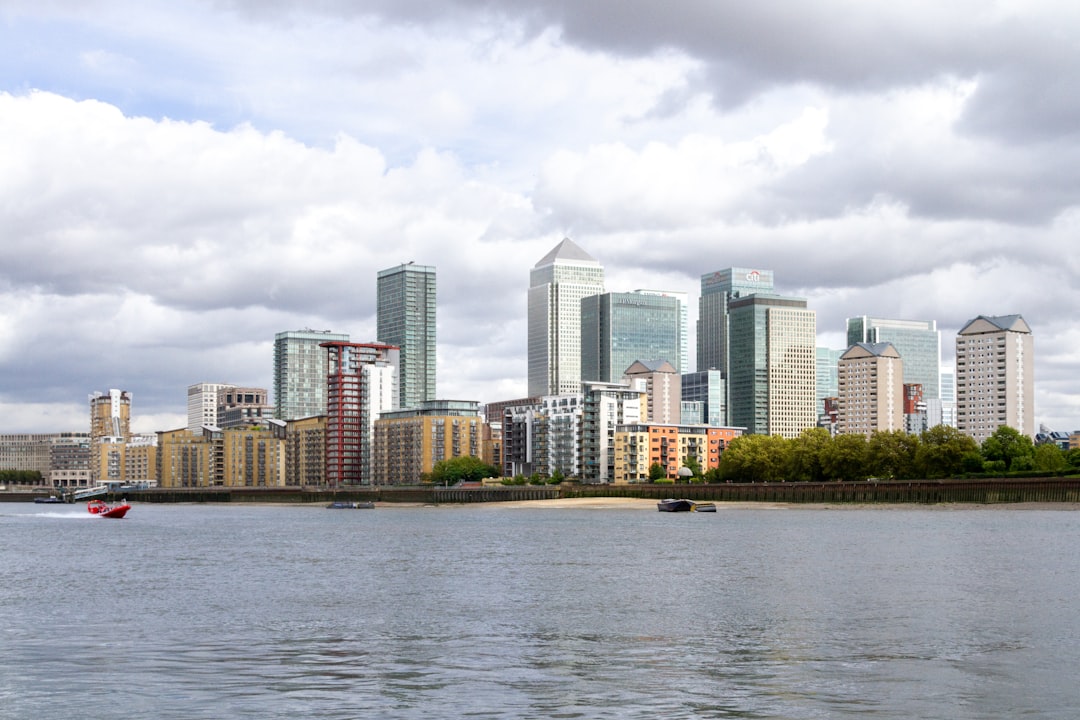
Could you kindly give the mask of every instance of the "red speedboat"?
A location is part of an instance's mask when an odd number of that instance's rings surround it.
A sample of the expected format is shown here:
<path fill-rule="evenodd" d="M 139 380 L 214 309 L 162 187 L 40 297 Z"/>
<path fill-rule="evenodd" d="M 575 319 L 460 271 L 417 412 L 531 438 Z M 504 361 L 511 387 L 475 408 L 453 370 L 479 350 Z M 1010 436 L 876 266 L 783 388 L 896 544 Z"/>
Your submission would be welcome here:
<path fill-rule="evenodd" d="M 111 506 L 100 500 L 92 500 L 88 502 L 87 508 L 89 513 L 102 517 L 122 519 L 131 508 L 129 504 L 125 503 L 118 505 Z"/>

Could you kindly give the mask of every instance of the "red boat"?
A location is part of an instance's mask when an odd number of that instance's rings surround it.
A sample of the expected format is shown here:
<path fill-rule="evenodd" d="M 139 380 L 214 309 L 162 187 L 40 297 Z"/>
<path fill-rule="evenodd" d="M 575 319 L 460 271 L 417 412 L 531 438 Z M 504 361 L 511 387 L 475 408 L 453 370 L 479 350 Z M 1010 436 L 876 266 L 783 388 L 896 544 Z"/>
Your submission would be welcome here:
<path fill-rule="evenodd" d="M 88 502 L 87 508 L 89 513 L 102 517 L 122 519 L 131 508 L 130 504 L 124 503 L 119 505 L 111 506 L 100 500 L 92 500 Z"/>

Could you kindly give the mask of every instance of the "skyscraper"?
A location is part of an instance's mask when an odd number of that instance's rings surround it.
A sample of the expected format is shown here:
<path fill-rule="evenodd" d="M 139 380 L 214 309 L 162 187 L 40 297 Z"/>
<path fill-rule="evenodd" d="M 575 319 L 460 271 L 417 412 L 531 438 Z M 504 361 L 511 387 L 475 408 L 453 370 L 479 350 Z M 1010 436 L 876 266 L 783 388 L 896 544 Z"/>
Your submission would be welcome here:
<path fill-rule="evenodd" d="M 677 368 L 680 373 L 689 373 L 689 346 L 688 323 L 688 293 L 642 289 L 638 289 L 633 292 L 640 295 L 651 295 L 674 298 L 678 302 L 679 312 L 679 340 L 680 354 L 679 358 L 667 358 Z"/>
<path fill-rule="evenodd" d="M 289 420 L 325 414 L 327 410 L 326 398 L 327 384 L 327 350 L 320 344 L 327 342 L 349 342 L 349 334 L 343 334 L 305 329 L 304 330 L 280 332 L 275 335 L 273 385 L 273 396 L 276 418 L 284 420 Z"/>
<path fill-rule="evenodd" d="M 980 315 L 964 325 L 956 337 L 956 360 L 957 428 L 980 443 L 1002 426 L 1008 426 L 1034 439 L 1034 355 L 1032 330 L 1020 315 L 994 316 Z"/>
<path fill-rule="evenodd" d="M 730 300 L 728 307 L 730 364 L 729 387 L 729 421 L 731 425 L 745 428 L 747 433 L 797 437 L 804 429 L 816 426 L 816 313 L 806 308 L 806 299 L 760 294 Z"/>
<path fill-rule="evenodd" d="M 423 402 L 436 399 L 436 272 L 433 266 L 417 265 L 411 262 L 380 271 L 377 276 L 377 335 L 379 342 L 398 347 L 400 351 L 400 365 L 398 378 L 399 408 L 417 407 Z"/>
<path fill-rule="evenodd" d="M 728 378 L 728 305 L 731 300 L 756 293 L 773 293 L 773 272 L 769 270 L 759 270 L 734 267 L 702 275 L 699 302 L 699 318 L 697 322 L 697 370 L 718 369 Z"/>
<path fill-rule="evenodd" d="M 580 335 L 581 379 L 590 381 L 617 382 L 635 361 L 665 360 L 678 371 L 677 364 L 681 356 L 682 320 L 679 301 L 674 296 L 636 293 L 606 293 L 588 296 L 581 300 Z"/>
<path fill-rule="evenodd" d="M 581 393 L 581 302 L 583 298 L 604 293 L 603 268 L 599 262 L 566 237 L 531 269 L 528 299 L 528 395 L 534 396 Z"/>
<path fill-rule="evenodd" d="M 924 399 L 939 399 L 940 351 L 940 333 L 937 329 L 935 321 L 918 321 L 887 319 L 860 316 L 847 319 L 847 341 L 849 346 L 858 343 L 891 343 L 900 355 L 903 365 L 903 383 L 922 384 Z"/>

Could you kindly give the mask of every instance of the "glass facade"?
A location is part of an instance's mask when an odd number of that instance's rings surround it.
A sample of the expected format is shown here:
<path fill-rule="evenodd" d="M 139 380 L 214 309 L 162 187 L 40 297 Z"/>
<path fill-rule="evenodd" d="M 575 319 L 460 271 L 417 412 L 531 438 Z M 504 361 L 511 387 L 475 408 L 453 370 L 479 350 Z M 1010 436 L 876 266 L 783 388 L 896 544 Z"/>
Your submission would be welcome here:
<path fill-rule="evenodd" d="M 423 402 L 436 398 L 436 273 L 434 267 L 409 263 L 379 272 L 377 278 L 377 334 L 379 342 L 400 348 L 400 363 L 398 383 L 399 408 L 416 407 Z"/>
<path fill-rule="evenodd" d="M 939 379 L 940 375 L 940 333 L 936 327 L 936 321 L 916 321 L 885 319 L 862 316 L 847 319 L 847 339 L 849 347 L 856 343 L 891 343 L 900 354 L 903 364 L 904 383 L 923 385 L 924 399 L 941 399 Z"/>
<path fill-rule="evenodd" d="M 665 360 L 677 368 L 681 352 L 681 313 L 679 301 L 674 297 L 655 294 L 623 293 L 605 293 L 584 298 L 581 302 L 581 358 L 580 377 L 584 381 L 618 382 L 630 366 L 637 361 Z"/>
<path fill-rule="evenodd" d="M 816 425 L 815 403 L 816 391 L 816 316 L 803 299 L 757 294 L 732 301 L 729 307 L 730 348 L 729 425 L 745 428 L 747 433 L 768 434 L 796 437 L 802 430 Z"/>
<path fill-rule="evenodd" d="M 327 409 L 327 351 L 319 344 L 332 341 L 349 342 L 349 334 L 344 334 L 307 329 L 283 332 L 275 334 L 273 385 L 274 412 L 277 419 L 290 420 L 325 414 Z"/>
<path fill-rule="evenodd" d="M 717 427 L 727 426 L 727 414 L 724 400 L 725 398 L 723 374 L 718 370 L 713 369 L 683 374 L 681 389 L 683 402 L 692 402 L 702 404 L 702 417 L 698 422 Z"/>
<path fill-rule="evenodd" d="M 534 396 L 573 394 L 581 392 L 581 300 L 604 292 L 604 270 L 599 263 L 569 239 L 564 239 L 531 270 L 528 297 L 528 395 Z"/>

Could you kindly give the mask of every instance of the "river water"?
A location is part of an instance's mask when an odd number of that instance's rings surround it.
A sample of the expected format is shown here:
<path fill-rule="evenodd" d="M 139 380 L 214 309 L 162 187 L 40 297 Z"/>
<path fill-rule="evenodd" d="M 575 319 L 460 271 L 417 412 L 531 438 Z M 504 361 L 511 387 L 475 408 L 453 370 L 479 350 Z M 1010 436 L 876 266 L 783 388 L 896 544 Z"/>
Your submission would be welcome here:
<path fill-rule="evenodd" d="M 91 517 L 82 506 L 0 505 L 0 718 L 723 718 L 1080 718 L 1080 511 L 999 507 L 784 508 L 722 505 L 716 514 L 667 514 L 648 507 L 560 508 L 535 506 L 387 507 L 356 511 L 303 507 L 137 505 L 123 521 Z"/>

